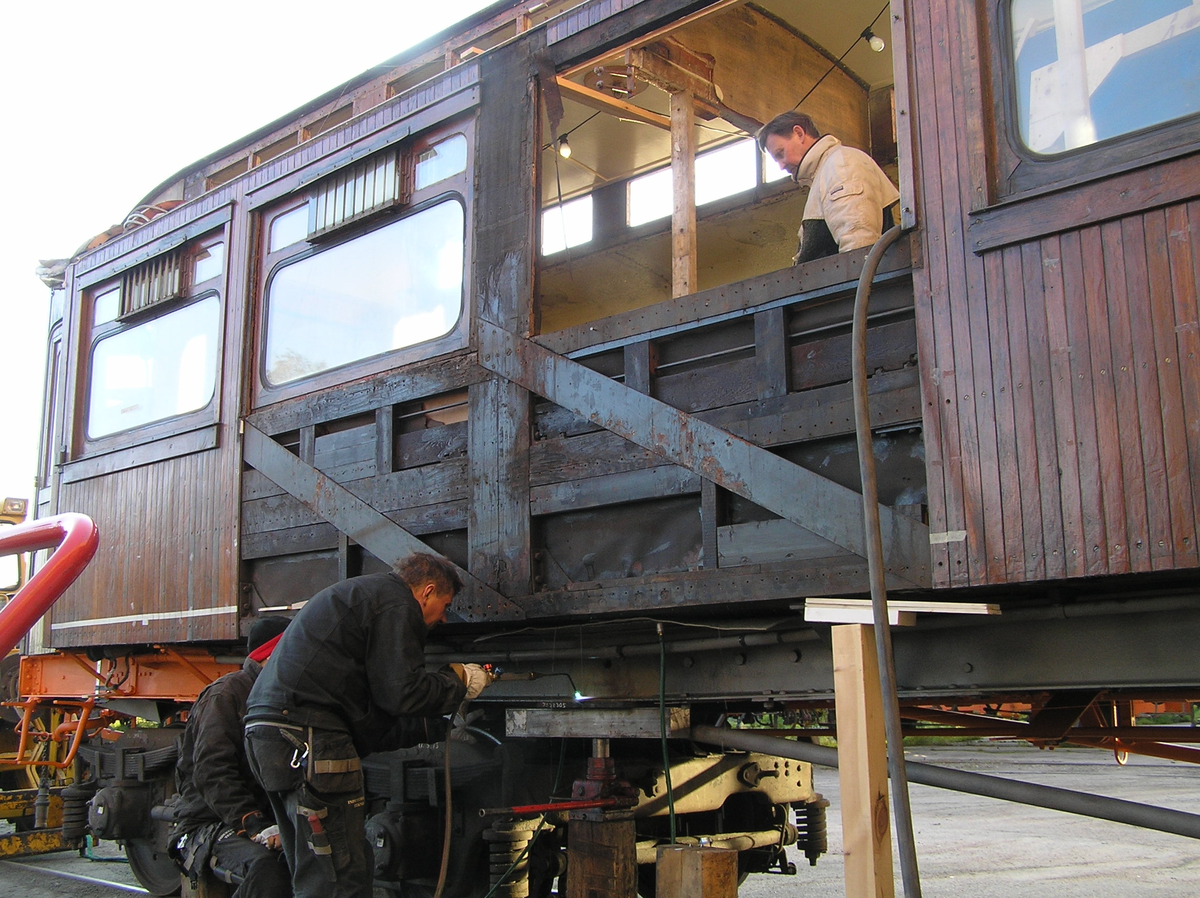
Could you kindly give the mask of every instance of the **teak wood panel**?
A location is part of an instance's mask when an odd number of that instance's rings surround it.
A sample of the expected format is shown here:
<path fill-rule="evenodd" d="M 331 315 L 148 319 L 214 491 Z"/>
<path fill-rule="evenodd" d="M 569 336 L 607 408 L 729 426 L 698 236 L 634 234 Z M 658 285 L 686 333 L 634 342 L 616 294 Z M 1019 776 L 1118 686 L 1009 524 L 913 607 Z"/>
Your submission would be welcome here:
<path fill-rule="evenodd" d="M 988 108 L 977 5 L 969 0 L 937 0 L 910 5 L 924 265 L 914 271 L 918 340 L 921 351 L 935 584 L 970 585 L 1196 568 L 1200 492 L 1200 341 L 1196 284 L 1200 269 L 1200 185 L 1163 195 L 1144 208 L 1115 208 L 1104 221 L 1058 201 L 1055 191 L 1025 201 L 1031 235 L 982 251 L 966 232 L 973 214 L 987 204 Z M 1109 182 L 1101 179 L 1067 185 L 1072 196 L 1103 198 Z M 1160 164 L 1120 176 L 1152 182 L 1168 169 Z"/>
<path fill-rule="evenodd" d="M 56 647 L 104 644 L 135 644 L 235 639 L 238 634 L 238 557 L 236 508 L 234 467 L 227 451 L 217 448 L 62 486 L 59 505 L 93 517 L 100 531 L 100 545 L 95 558 L 52 610 L 51 623 L 57 623 L 148 615 L 144 620 L 50 630 L 51 643 Z"/>

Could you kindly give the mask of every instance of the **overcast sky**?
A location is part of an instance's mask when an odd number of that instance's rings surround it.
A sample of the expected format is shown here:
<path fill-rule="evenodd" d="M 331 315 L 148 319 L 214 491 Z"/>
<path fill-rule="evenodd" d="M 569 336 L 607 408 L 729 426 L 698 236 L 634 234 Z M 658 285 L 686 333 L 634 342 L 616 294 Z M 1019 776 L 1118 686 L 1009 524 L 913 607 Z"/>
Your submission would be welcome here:
<path fill-rule="evenodd" d="M 155 0 L 112 0 L 106 3 L 44 0 L 7 6 L 0 46 L 0 74 L 8 100 L 1 119 L 4 211 L 0 219 L 0 329 L 3 347 L 0 415 L 0 495 L 32 498 L 39 428 L 49 291 L 34 275 L 38 260 L 66 257 L 87 240 L 122 220 L 138 200 L 174 173 L 485 6 L 491 0 L 391 0 L 387 2 L 286 3 L 279 0 Z"/>

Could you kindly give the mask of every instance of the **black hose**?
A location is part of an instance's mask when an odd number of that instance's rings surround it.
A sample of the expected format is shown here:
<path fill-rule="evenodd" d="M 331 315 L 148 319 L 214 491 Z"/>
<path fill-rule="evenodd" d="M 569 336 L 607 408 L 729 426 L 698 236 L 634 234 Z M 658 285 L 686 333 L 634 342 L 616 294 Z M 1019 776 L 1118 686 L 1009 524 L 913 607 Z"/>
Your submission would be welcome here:
<path fill-rule="evenodd" d="M 866 354 L 867 309 L 873 279 L 883 253 L 902 233 L 901 226 L 894 226 L 881 236 L 868 253 L 859 280 L 855 300 L 852 333 L 852 371 L 856 434 L 859 454 L 864 513 L 865 536 L 877 658 L 883 704 L 888 766 L 903 887 L 907 898 L 922 898 L 912 824 L 892 645 L 888 614 L 875 462 L 870 422 Z"/>
<path fill-rule="evenodd" d="M 1200 815 L 1087 793 L 907 761 L 907 777 L 914 783 L 1055 810 L 1200 839 Z M 696 741 L 738 750 L 758 752 L 834 768 L 838 766 L 837 750 L 791 739 L 761 735 L 752 732 L 705 726 L 692 726 L 691 737 Z"/>

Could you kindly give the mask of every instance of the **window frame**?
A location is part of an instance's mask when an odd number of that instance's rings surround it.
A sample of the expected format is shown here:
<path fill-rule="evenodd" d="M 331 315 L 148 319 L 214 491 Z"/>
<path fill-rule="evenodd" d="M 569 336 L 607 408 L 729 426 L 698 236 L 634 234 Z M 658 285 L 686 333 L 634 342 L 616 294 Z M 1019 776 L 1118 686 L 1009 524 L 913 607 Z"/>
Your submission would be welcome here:
<path fill-rule="evenodd" d="M 992 0 L 985 4 L 983 33 L 989 37 L 991 46 L 989 72 L 993 96 L 997 99 L 990 137 L 994 155 L 990 180 L 993 204 L 1096 181 L 1127 171 L 1145 167 L 1194 152 L 1200 147 L 1200 114 L 1174 119 L 1053 155 L 1040 154 L 1028 149 L 1020 135 L 1017 101 L 1016 70 L 1011 38 L 1011 0 Z"/>
<path fill-rule="evenodd" d="M 98 325 L 94 323 L 95 298 L 119 286 L 124 294 L 124 277 L 134 268 L 130 266 L 86 286 L 82 293 L 78 334 L 78 374 L 71 420 L 72 439 L 68 464 L 214 427 L 219 422 L 225 365 L 226 295 L 230 266 L 228 224 L 223 224 L 188 240 L 183 248 L 181 295 L 136 310 L 120 312 L 116 318 Z M 205 407 L 92 438 L 88 435 L 92 390 L 94 350 L 101 341 L 214 296 L 219 304 L 213 395 Z M 225 255 L 221 273 L 199 283 L 195 282 L 194 258 L 201 251 L 218 243 L 224 243 Z M 125 299 L 123 294 L 119 300 L 123 310 Z M 180 451 L 191 451 L 181 446 Z"/>
<path fill-rule="evenodd" d="M 315 393 L 360 378 L 464 349 L 469 341 L 473 262 L 473 193 L 475 158 L 475 118 L 473 114 L 435 124 L 400 144 L 411 189 L 407 202 L 375 210 L 336 229 L 270 252 L 270 225 L 279 217 L 314 201 L 318 181 L 306 184 L 257 210 L 259 261 L 256 271 L 254 349 L 253 405 L 256 409 L 284 400 Z M 460 203 L 464 217 L 462 291 L 459 318 L 447 334 L 428 341 L 375 354 L 278 385 L 266 381 L 268 295 L 271 282 L 283 268 L 448 201 Z M 466 169 L 419 190 L 415 189 L 415 167 L 421 153 L 458 134 L 466 137 Z"/>

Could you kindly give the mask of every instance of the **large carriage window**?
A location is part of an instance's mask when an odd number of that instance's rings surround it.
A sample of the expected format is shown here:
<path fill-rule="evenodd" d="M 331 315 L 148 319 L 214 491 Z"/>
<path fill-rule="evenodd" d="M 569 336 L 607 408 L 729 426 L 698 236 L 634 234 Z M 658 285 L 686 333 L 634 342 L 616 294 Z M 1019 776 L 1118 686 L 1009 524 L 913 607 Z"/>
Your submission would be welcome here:
<path fill-rule="evenodd" d="M 96 343 L 92 353 L 89 411 L 87 430 L 89 438 L 93 439 L 202 409 L 211 402 L 215 388 L 220 321 L 220 302 L 216 295 L 211 296 L 103 338 Z"/>
<path fill-rule="evenodd" d="M 1200 5 L 1188 0 L 1011 0 L 1012 43 L 1019 129 L 1023 144 L 1037 154 L 1054 155 L 1200 112 Z"/>
<path fill-rule="evenodd" d="M 320 252 L 300 258 L 275 270 L 268 284 L 265 360 L 266 381 L 276 386 L 386 352 L 418 344 L 450 333 L 458 320 L 462 305 L 464 250 L 464 211 L 459 201 L 449 200 Z"/>

